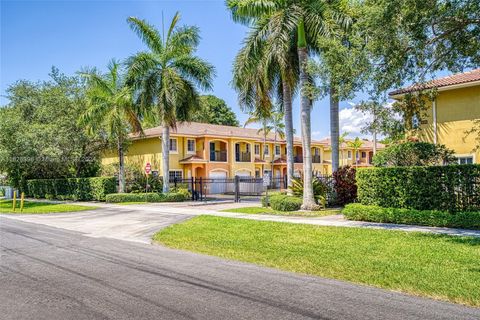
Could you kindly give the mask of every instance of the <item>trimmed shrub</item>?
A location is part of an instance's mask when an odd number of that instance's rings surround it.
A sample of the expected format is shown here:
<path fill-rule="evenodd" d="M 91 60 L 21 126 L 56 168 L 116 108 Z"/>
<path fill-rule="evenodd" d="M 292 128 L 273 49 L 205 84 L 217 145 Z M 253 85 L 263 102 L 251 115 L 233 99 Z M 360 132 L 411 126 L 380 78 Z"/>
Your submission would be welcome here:
<path fill-rule="evenodd" d="M 367 221 L 371 222 L 404 224 L 415 225 L 421 225 L 437 227 L 446 227 L 470 229 L 480 229 L 480 212 L 464 212 L 452 213 L 444 211 L 432 210 L 421 210 L 398 208 L 385 208 L 377 206 L 370 206 L 359 204 L 347 204 L 342 212 L 348 220 L 352 220 Z"/>
<path fill-rule="evenodd" d="M 275 191 L 273 192 L 269 192 L 268 194 L 268 198 L 267 196 L 263 196 L 261 197 L 261 201 L 262 207 L 269 207 L 270 205 L 270 199 L 272 196 L 281 195 L 285 195 L 287 194 L 286 191 Z"/>
<path fill-rule="evenodd" d="M 335 196 L 335 203 L 339 205 L 343 205 L 354 202 L 356 201 L 357 197 L 356 173 L 356 169 L 353 167 L 348 165 L 340 167 L 337 171 L 333 173 L 334 184 Z"/>
<path fill-rule="evenodd" d="M 189 198 L 184 194 L 186 193 L 174 192 L 170 192 L 166 194 L 165 193 L 165 198 L 164 202 L 181 202 L 186 200 Z"/>
<path fill-rule="evenodd" d="M 300 209 L 302 204 L 302 199 L 297 197 L 285 195 L 274 195 L 270 197 L 270 205 L 273 210 L 284 211 L 296 211 Z"/>
<path fill-rule="evenodd" d="M 115 193 L 106 195 L 106 202 L 112 203 L 131 202 L 181 202 L 186 200 L 185 194 L 179 193 L 171 192 L 166 194 L 158 193 Z"/>
<path fill-rule="evenodd" d="M 25 191 L 28 197 L 56 199 L 63 200 L 72 200 L 89 201 L 94 200 L 101 201 L 105 201 L 105 195 L 116 191 L 116 179 L 113 177 L 94 177 L 92 178 L 80 178 L 58 179 L 43 179 L 27 180 L 27 187 Z"/>
<path fill-rule="evenodd" d="M 106 202 L 112 203 L 129 202 L 160 202 L 164 201 L 165 197 L 163 194 L 155 193 L 115 193 L 106 195 Z"/>
<path fill-rule="evenodd" d="M 411 167 L 375 168 L 358 169 L 356 177 L 358 189 L 358 200 L 363 204 L 394 208 L 405 208 L 421 210 L 434 210 L 454 212 L 465 211 L 480 211 L 480 165 L 451 165 L 447 166 Z"/>

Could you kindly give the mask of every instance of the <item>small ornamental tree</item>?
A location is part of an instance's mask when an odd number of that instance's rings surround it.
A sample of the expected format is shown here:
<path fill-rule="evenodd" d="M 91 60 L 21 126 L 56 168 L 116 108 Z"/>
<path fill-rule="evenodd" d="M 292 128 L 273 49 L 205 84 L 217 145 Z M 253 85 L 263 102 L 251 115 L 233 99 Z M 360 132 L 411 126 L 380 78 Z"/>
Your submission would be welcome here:
<path fill-rule="evenodd" d="M 453 151 L 449 149 L 444 145 L 436 145 L 431 143 L 410 141 L 401 143 L 394 144 L 378 152 L 373 158 L 373 164 L 378 167 L 395 166 L 424 166 L 448 164 L 455 163 L 456 159 Z"/>
<path fill-rule="evenodd" d="M 344 205 L 350 203 L 355 202 L 357 198 L 356 171 L 354 167 L 347 165 L 348 166 L 343 166 L 333 173 L 335 193 L 336 195 L 336 203 L 339 205 Z"/>

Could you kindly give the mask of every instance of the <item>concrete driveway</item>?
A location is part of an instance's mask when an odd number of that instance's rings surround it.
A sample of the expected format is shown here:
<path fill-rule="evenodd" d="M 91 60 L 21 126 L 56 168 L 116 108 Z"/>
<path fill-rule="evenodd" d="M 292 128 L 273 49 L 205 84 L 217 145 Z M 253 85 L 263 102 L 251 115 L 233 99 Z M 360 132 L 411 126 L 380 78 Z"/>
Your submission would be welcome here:
<path fill-rule="evenodd" d="M 171 225 L 193 217 L 182 209 L 176 208 L 149 207 L 148 205 L 135 206 L 123 205 L 93 204 L 101 207 L 99 209 L 78 212 L 35 215 L 6 214 L 0 215 L 0 219 L 12 219 L 45 225 L 80 232 L 85 235 L 96 238 L 101 237 L 146 243 L 151 243 L 151 238 L 154 233 L 161 229 Z"/>

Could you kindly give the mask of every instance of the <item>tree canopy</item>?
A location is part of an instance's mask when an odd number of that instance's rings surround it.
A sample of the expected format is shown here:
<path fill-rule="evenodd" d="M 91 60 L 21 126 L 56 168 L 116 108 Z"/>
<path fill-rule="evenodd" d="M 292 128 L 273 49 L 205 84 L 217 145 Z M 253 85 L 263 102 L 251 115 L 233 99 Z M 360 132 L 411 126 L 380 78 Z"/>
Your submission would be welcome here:
<path fill-rule="evenodd" d="M 45 178 L 82 177 L 94 176 L 99 168 L 99 154 L 101 149 L 105 147 L 101 139 L 87 136 L 81 125 L 77 123 L 78 115 L 84 110 L 86 103 L 84 93 L 84 82 L 77 77 L 68 77 L 60 73 L 58 69 L 53 68 L 50 74 L 51 80 L 36 83 L 23 80 L 18 81 L 10 86 L 7 90 L 8 105 L 0 109 L 0 171 L 7 174 L 9 183 L 19 188 L 26 179 Z"/>
<path fill-rule="evenodd" d="M 239 122 L 236 115 L 226 103 L 224 100 L 217 97 L 213 95 L 201 95 L 200 98 L 200 108 L 194 111 L 190 119 L 195 122 L 207 123 L 214 124 L 232 126 L 239 126 Z"/>

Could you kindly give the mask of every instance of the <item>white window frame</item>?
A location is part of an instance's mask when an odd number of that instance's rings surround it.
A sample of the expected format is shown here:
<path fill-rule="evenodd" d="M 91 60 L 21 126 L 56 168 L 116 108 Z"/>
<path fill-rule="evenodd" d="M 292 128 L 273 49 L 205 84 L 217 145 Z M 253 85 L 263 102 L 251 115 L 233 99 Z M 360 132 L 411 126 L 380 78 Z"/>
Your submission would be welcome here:
<path fill-rule="evenodd" d="M 269 147 L 268 145 L 264 145 L 264 155 L 265 157 L 269 157 L 270 155 L 269 151 Z"/>
<path fill-rule="evenodd" d="M 255 144 L 254 147 L 254 154 L 256 155 L 260 155 L 260 149 L 261 151 L 260 144 Z"/>
<path fill-rule="evenodd" d="M 476 163 L 475 154 L 459 154 L 454 156 L 457 158 L 457 163 L 460 164 L 461 159 L 471 158 L 472 160 L 472 164 L 475 164 Z"/>
<path fill-rule="evenodd" d="M 183 179 L 183 170 L 170 170 L 169 173 L 169 181 L 172 182 L 173 182 L 173 179 L 171 179 L 176 177 L 179 172 L 181 176 L 176 178 Z M 174 177 L 171 177 L 172 172 L 173 173 L 175 173 Z"/>
<path fill-rule="evenodd" d="M 176 138 L 170 138 L 169 145 L 169 149 L 170 153 L 173 153 L 174 154 L 178 153 L 178 139 Z M 173 151 L 172 146 L 173 146 L 172 141 L 175 141 L 175 148 Z"/>
<path fill-rule="evenodd" d="M 196 143 L 195 139 L 187 139 L 187 153 L 190 154 L 195 154 L 196 152 Z M 189 150 L 189 143 L 192 142 L 193 142 L 193 150 Z"/>

